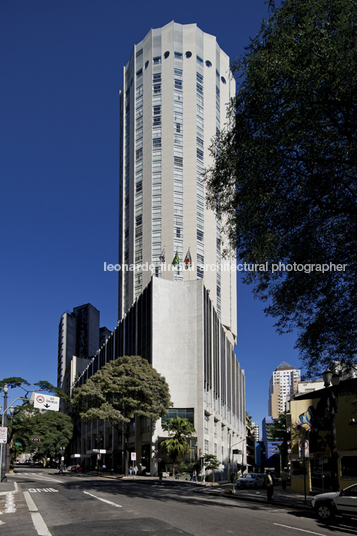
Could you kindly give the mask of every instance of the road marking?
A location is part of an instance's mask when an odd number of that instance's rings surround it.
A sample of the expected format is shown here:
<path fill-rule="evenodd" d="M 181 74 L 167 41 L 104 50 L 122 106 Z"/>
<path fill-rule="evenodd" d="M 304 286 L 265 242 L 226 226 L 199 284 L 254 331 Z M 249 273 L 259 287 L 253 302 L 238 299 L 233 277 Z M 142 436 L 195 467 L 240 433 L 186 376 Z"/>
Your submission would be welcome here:
<path fill-rule="evenodd" d="M 24 495 L 29 511 L 38 511 L 38 510 L 29 492 L 28 491 L 24 491 L 23 495 Z"/>
<path fill-rule="evenodd" d="M 14 496 L 12 492 L 8 492 L 6 496 L 5 513 L 12 513 L 16 512 L 15 504 L 14 500 Z"/>
<path fill-rule="evenodd" d="M 17 482 L 14 482 L 14 485 L 15 491 L 11 493 L 18 493 L 18 487 Z M 0 496 L 4 495 L 8 495 L 6 494 L 10 492 L 8 492 L 0 492 Z"/>
<path fill-rule="evenodd" d="M 101 501 L 116 507 L 120 507 L 121 508 L 122 506 L 117 504 L 113 502 L 99 497 L 92 494 L 88 492 L 84 491 L 83 493 L 91 496 Z"/>
<path fill-rule="evenodd" d="M 279 526 L 290 529 L 299 531 L 304 532 L 318 536 L 327 536 L 321 533 L 314 532 L 307 530 L 290 526 L 285 525 L 276 523 L 274 523 L 274 525 Z"/>
<path fill-rule="evenodd" d="M 32 473 L 22 473 L 22 475 L 31 476 L 31 478 L 34 478 L 40 480 L 48 480 L 52 482 L 63 483 L 63 480 L 57 480 L 49 477 L 43 476 L 38 476 L 38 474 Z"/>
<path fill-rule="evenodd" d="M 33 523 L 34 526 L 39 536 L 52 536 L 49 530 L 40 513 L 32 513 L 31 515 Z"/>
<path fill-rule="evenodd" d="M 59 491 L 53 488 L 29 488 L 28 490 L 30 493 L 34 493 L 39 492 L 37 493 L 46 492 L 57 492 Z"/>
<path fill-rule="evenodd" d="M 35 528 L 39 536 L 52 536 L 47 526 L 37 508 L 33 500 L 28 491 L 24 491 L 23 494 L 29 510 L 31 512 L 37 512 L 31 514 L 32 521 Z"/>

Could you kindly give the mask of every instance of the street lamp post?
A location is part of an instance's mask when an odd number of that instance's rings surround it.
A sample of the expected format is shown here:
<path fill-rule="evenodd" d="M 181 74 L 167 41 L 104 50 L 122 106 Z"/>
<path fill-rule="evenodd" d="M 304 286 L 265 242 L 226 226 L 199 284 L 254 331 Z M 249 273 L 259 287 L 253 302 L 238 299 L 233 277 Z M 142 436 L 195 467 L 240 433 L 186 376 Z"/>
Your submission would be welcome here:
<path fill-rule="evenodd" d="M 0 457 L 1 461 L 0 474 L 0 481 L 1 483 L 4 479 L 6 482 L 6 453 L 7 443 L 5 443 L 5 449 L 3 443 L 1 443 Z M 4 407 L 2 417 L 2 422 L 1 426 L 6 428 L 7 422 L 7 403 L 8 395 L 7 395 L 9 388 L 7 384 L 6 383 L 3 387 L 4 397 Z"/>
<path fill-rule="evenodd" d="M 7 384 L 3 385 L 4 399 L 4 409 L 2 415 L 1 424 L 2 428 L 7 427 L 7 410 L 9 410 L 12 419 L 12 416 L 14 411 L 13 404 L 18 400 L 22 400 L 28 402 L 30 401 L 24 397 L 17 397 L 8 407 L 7 402 L 8 397 L 7 395 L 9 388 Z M 7 440 L 6 443 L 0 443 L 0 484 L 4 479 L 6 482 L 6 472 L 7 466 L 6 468 L 7 454 Z"/>
<path fill-rule="evenodd" d="M 338 465 L 338 458 L 335 415 L 337 411 L 337 397 L 334 389 L 339 383 L 339 377 L 337 374 L 333 374 L 328 368 L 322 375 L 327 394 L 326 401 L 326 407 L 330 412 L 330 417 L 331 439 L 330 443 L 331 459 L 331 483 L 333 491 L 339 491 Z"/>
<path fill-rule="evenodd" d="M 240 444 L 245 441 L 246 441 L 246 438 L 243 438 L 243 439 L 236 443 L 237 444 L 232 445 L 232 461 L 233 463 L 233 455 L 241 453 L 242 455 L 242 465 L 241 463 L 242 473 L 243 471 L 243 466 L 244 454 L 244 450 L 242 449 L 240 453 L 239 450 L 240 449 L 233 449 L 233 447 L 234 447 Z M 235 452 L 236 451 L 238 452 Z"/>

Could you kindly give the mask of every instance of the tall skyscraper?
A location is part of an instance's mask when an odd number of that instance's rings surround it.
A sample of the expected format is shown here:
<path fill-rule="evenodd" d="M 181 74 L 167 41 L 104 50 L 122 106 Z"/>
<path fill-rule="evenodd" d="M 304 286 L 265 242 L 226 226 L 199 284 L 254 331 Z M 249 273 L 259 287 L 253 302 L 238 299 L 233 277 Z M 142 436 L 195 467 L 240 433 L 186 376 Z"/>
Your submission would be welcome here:
<path fill-rule="evenodd" d="M 223 242 L 221 223 L 205 205 L 204 170 L 211 162 L 209 148 L 213 135 L 225 125 L 227 105 L 235 92 L 235 82 L 230 71 L 229 58 L 220 48 L 214 36 L 204 33 L 194 24 L 183 25 L 171 22 L 162 28 L 151 30 L 141 42 L 135 45 L 130 59 L 123 72 L 123 84 L 120 96 L 121 129 L 120 176 L 119 265 L 136 266 L 135 271 L 119 271 L 119 320 L 125 314 L 150 281 L 151 275 L 170 280 L 183 281 L 202 279 L 222 323 L 231 334 L 232 343 L 236 333 L 236 271 L 221 269 Z M 187 263 L 192 265 L 192 270 L 185 270 L 182 265 L 187 254 Z M 174 257 L 179 258 L 181 264 L 174 268 L 172 264 Z M 235 267 L 235 254 L 230 258 Z"/>
<path fill-rule="evenodd" d="M 222 259 L 223 241 L 222 224 L 212 211 L 205 207 L 204 168 L 210 164 L 209 145 L 217 130 L 222 128 L 226 120 L 226 106 L 235 90 L 235 84 L 229 69 L 229 57 L 219 48 L 215 37 L 204 33 L 195 24 L 183 25 L 172 22 L 159 29 L 152 29 L 140 43 L 135 45 L 130 59 L 123 72 L 123 84 L 120 96 L 120 129 L 119 282 L 118 325 L 77 380 L 75 385 L 81 385 L 107 362 L 123 355 L 141 355 L 165 378 L 169 386 L 173 406 L 168 408 L 167 417 L 152 423 L 136 418 L 129 440 L 130 450 L 136 454 L 140 471 L 158 474 L 158 460 L 159 444 L 167 437 L 166 422 L 173 416 L 187 417 L 193 424 L 197 432 L 191 442 L 190 461 L 208 454 L 215 454 L 220 462 L 217 478 L 228 478 L 231 469 L 243 468 L 245 464 L 241 456 L 234 457 L 233 452 L 243 448 L 245 437 L 245 376 L 234 354 L 236 335 L 236 281 L 235 254 L 227 261 Z M 99 423 L 81 427 L 81 433 L 71 447 L 72 457 L 89 464 L 95 461 L 95 447 L 99 438 L 103 447 L 106 465 L 123 470 L 122 439 L 119 432 Z M 173 467 L 167 455 L 162 462 L 168 471 Z M 229 269 L 222 268 L 221 263 L 228 265 Z"/>
<path fill-rule="evenodd" d="M 275 419 L 279 418 L 279 415 L 287 410 L 287 405 L 291 395 L 297 392 L 298 388 L 298 382 L 300 381 L 301 371 L 296 369 L 291 365 L 284 361 L 275 370 L 270 380 L 269 389 L 269 399 L 268 406 L 269 416 Z"/>
<path fill-rule="evenodd" d="M 73 356 L 80 358 L 94 357 L 101 343 L 102 345 L 111 333 L 107 328 L 99 328 L 100 318 L 100 312 L 92 305 L 89 303 L 74 308 L 72 313 L 68 312 L 63 313 L 59 324 L 58 347 L 58 361 L 57 386 L 63 389 L 63 381 L 66 369 L 70 362 Z"/>

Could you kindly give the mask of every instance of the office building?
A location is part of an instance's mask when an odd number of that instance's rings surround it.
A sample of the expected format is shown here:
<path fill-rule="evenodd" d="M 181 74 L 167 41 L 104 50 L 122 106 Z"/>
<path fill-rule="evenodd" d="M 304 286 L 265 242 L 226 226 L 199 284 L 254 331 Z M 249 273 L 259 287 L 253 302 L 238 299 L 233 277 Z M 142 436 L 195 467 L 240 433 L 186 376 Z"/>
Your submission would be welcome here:
<path fill-rule="evenodd" d="M 123 71 L 123 83 L 120 98 L 119 262 L 118 325 L 75 384 L 80 385 L 108 361 L 122 355 L 142 355 L 168 382 L 173 405 L 168 411 L 166 421 L 173 416 L 187 417 L 195 426 L 196 438 L 191 444 L 190 459 L 215 453 L 220 463 L 216 478 L 229 478 L 229 472 L 246 463 L 233 457 L 234 446 L 245 452 L 245 377 L 233 351 L 236 340 L 236 255 L 223 259 L 224 240 L 222 236 L 223 223 L 205 205 L 204 170 L 211 162 L 208 148 L 217 130 L 223 128 L 226 118 L 226 107 L 235 91 L 235 83 L 230 72 L 228 56 L 220 49 L 215 37 L 204 33 L 195 24 L 183 25 L 171 22 L 162 28 L 151 30 L 141 42 L 135 45 L 129 61 Z M 82 426 L 81 434 L 71 448 L 71 455 L 87 464 L 95 463 L 95 447 L 100 443 L 105 451 L 105 465 L 123 470 L 121 436 L 111 427 L 98 423 Z M 156 475 L 158 471 L 157 458 L 159 444 L 167 435 L 162 419 L 155 423 L 137 420 L 131 431 L 130 450 L 135 453 L 140 470 Z M 170 463 L 164 459 L 165 467 L 170 470 Z"/>
<path fill-rule="evenodd" d="M 191 441 L 190 461 L 208 454 L 215 454 L 221 464 L 216 473 L 216 479 L 228 478 L 228 473 L 241 467 L 241 457 L 234 457 L 233 449 L 238 443 L 240 449 L 244 449 L 245 433 L 245 378 L 213 305 L 201 279 L 189 282 L 170 281 L 154 277 L 150 282 L 101 349 L 96 354 L 74 385 L 79 386 L 110 360 L 122 355 L 140 355 L 149 361 L 157 371 L 165 377 L 169 386 L 173 407 L 168 408 L 167 418 L 158 420 L 152 428 L 147 419 L 137 419 L 131 430 L 129 442 L 131 452 L 135 452 L 138 468 L 148 474 L 158 475 L 157 455 L 160 442 L 168 436 L 163 424 L 173 416 L 187 417 L 196 429 L 195 440 Z M 99 437 L 106 467 L 114 467 L 119 471 L 123 469 L 122 446 L 120 435 L 110 424 L 95 423 L 88 425 L 82 424 L 81 434 L 71 446 L 71 458 L 89 466 L 96 463 L 96 451 Z M 172 470 L 172 465 L 168 458 L 165 462 L 165 469 Z"/>
<path fill-rule="evenodd" d="M 297 392 L 301 374 L 300 375 L 300 370 L 296 370 L 293 366 L 284 361 L 275 370 L 270 380 L 269 389 L 268 414 L 274 419 L 277 419 L 281 413 L 283 413 L 288 410 L 288 405 L 291 395 Z"/>
<path fill-rule="evenodd" d="M 221 50 L 214 36 L 204 33 L 194 24 L 183 25 L 171 22 L 162 28 L 151 30 L 141 42 L 135 45 L 129 61 L 123 71 L 123 84 L 120 96 L 121 129 L 120 176 L 119 266 L 135 266 L 135 271 L 119 270 L 119 320 L 125 314 L 149 282 L 152 275 L 165 279 L 178 281 L 203 280 L 221 322 L 231 334 L 230 340 L 234 345 L 236 333 L 236 283 L 235 256 L 222 260 L 224 241 L 222 235 L 222 223 L 205 205 L 204 170 L 211 162 L 209 147 L 217 130 L 223 128 L 226 121 L 227 104 L 235 93 L 235 82 L 230 71 L 229 57 Z M 227 267 L 231 262 L 235 270 L 221 269 L 224 261 Z M 185 257 L 191 269 L 183 269 Z M 174 258 L 180 262 L 175 268 L 172 264 Z"/>
<path fill-rule="evenodd" d="M 100 317 L 100 312 L 92 305 L 89 303 L 75 307 L 71 313 L 67 311 L 63 313 L 59 324 L 58 345 L 58 359 L 57 382 L 57 387 L 65 390 L 64 380 L 65 372 L 74 355 L 79 359 L 84 358 L 93 357 L 104 342 L 111 332 L 105 327 L 99 329 Z M 81 372 L 83 367 L 78 360 L 78 366 L 74 367 L 76 371 L 78 367 Z"/>

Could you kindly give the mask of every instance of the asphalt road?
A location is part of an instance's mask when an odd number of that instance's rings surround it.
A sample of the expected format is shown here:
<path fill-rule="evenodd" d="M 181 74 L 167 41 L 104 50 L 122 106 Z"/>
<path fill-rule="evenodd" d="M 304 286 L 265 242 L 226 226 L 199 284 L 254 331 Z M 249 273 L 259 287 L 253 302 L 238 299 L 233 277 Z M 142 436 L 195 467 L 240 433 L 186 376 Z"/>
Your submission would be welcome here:
<path fill-rule="evenodd" d="M 133 536 L 139 535 L 162 536 L 190 535 L 195 536 L 226 535 L 230 534 L 276 536 L 308 535 L 327 536 L 333 533 L 340 536 L 356 534 L 357 526 L 354 522 L 345 522 L 329 527 L 319 522 L 311 512 L 277 507 L 273 505 L 257 503 L 226 497 L 213 496 L 202 493 L 203 489 L 174 483 L 170 485 L 146 484 L 124 481 L 119 481 L 83 475 L 70 474 L 62 476 L 52 470 L 21 468 L 12 476 L 8 477 L 8 481 L 18 482 L 19 491 L 15 496 L 16 512 L 1 515 L 2 531 L 7 536 L 104 536 L 110 535 Z"/>

